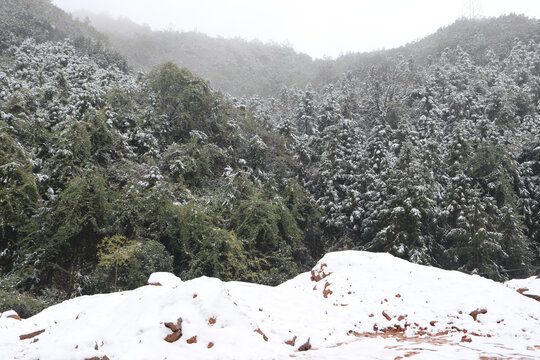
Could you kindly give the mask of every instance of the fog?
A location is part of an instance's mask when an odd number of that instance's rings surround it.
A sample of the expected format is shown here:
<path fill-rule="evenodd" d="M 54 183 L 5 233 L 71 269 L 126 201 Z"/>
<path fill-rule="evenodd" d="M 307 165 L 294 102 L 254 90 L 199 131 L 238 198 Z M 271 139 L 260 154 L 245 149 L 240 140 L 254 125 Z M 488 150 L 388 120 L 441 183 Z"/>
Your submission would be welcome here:
<path fill-rule="evenodd" d="M 396 47 L 423 37 L 467 14 L 466 7 L 470 1 L 460 0 L 379 0 L 375 1 L 341 0 L 328 1 L 318 0 L 263 0 L 259 1 L 241 0 L 220 1 L 216 0 L 187 1 L 183 0 L 91 0 L 53 0 L 54 4 L 69 12 L 84 10 L 100 13 L 106 13 L 114 17 L 127 17 L 140 24 L 147 24 L 154 29 L 172 29 L 180 31 L 199 31 L 212 36 L 238 37 L 289 44 L 297 50 L 318 58 L 325 56 L 335 57 L 348 52 L 357 52 Z M 496 0 L 482 1 L 476 0 L 481 6 L 483 16 L 495 16 L 511 13 L 524 14 L 530 17 L 540 18 L 540 0 Z"/>

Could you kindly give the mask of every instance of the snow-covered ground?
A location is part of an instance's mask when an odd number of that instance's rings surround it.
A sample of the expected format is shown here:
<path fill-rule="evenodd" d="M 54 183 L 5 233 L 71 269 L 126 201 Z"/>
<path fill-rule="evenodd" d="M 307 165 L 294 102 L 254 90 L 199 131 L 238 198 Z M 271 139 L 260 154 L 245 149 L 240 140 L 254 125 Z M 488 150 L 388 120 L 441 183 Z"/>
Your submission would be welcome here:
<path fill-rule="evenodd" d="M 100 359 L 105 356 L 109 359 L 339 359 L 486 359 L 497 358 L 540 359 L 540 302 L 520 294 L 513 285 L 497 283 L 480 277 L 413 264 L 389 255 L 352 251 L 328 253 L 310 273 L 305 273 L 277 287 L 273 287 L 237 282 L 227 282 L 205 277 L 183 282 L 169 274 L 153 274 L 148 283 L 154 284 L 125 292 L 81 297 L 50 307 L 34 317 L 20 321 L 5 314 L 0 317 L 0 359 Z M 37 336 L 21 340 L 20 335 L 45 330 Z M 311 347 L 308 351 L 298 351 L 309 339 Z M 530 284 L 539 284 L 531 277 Z"/>

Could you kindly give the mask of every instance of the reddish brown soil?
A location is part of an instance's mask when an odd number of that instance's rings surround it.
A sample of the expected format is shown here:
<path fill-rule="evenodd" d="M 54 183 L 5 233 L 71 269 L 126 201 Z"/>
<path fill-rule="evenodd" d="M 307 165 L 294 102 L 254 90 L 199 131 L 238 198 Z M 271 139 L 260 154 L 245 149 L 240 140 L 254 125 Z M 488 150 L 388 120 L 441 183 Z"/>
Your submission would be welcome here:
<path fill-rule="evenodd" d="M 23 340 L 32 338 L 39 335 L 45 331 L 45 329 L 37 331 L 27 334 L 21 335 L 19 336 L 20 340 Z"/>
<path fill-rule="evenodd" d="M 263 339 L 266 341 L 268 341 L 268 337 L 258 328 L 259 329 L 254 330 L 254 332 L 259 333 L 261 336 L 262 334 Z"/>
<path fill-rule="evenodd" d="M 192 344 L 197 343 L 197 336 L 194 336 L 188 339 L 187 340 L 186 342 L 189 344 Z"/>
<path fill-rule="evenodd" d="M 474 320 L 479 322 L 479 320 L 477 318 L 478 315 L 481 314 L 486 314 L 487 312 L 487 310 L 485 309 L 478 309 L 473 311 L 469 314 L 472 318 L 473 317 Z"/>
<path fill-rule="evenodd" d="M 294 336 L 292 340 L 289 340 L 285 341 L 285 344 L 292 346 L 295 346 L 295 341 L 296 343 L 297 336 Z"/>

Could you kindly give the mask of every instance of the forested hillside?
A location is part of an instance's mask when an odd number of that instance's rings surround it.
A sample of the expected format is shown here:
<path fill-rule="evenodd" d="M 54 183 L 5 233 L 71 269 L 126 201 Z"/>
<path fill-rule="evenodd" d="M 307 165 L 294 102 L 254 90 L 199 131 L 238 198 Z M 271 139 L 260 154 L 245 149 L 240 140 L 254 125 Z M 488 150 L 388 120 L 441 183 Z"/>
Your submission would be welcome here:
<path fill-rule="evenodd" d="M 527 42 L 531 40 L 536 42 L 540 41 L 540 20 L 514 15 L 497 18 L 478 19 L 474 21 L 461 19 L 429 36 L 395 49 L 377 51 L 366 53 L 352 53 L 341 56 L 335 60 L 325 59 L 313 59 L 307 55 L 295 53 L 293 49 L 278 44 L 265 44 L 255 41 L 250 42 L 240 39 L 213 38 L 199 32 L 153 31 L 148 27 L 138 25 L 128 19 L 114 19 L 106 15 L 79 12 L 75 16 L 89 22 L 105 35 L 115 49 L 125 56 L 136 70 L 148 71 L 154 66 L 171 61 L 189 69 L 211 82 L 211 86 L 235 96 L 270 95 L 276 96 L 282 88 L 294 85 L 303 87 L 309 83 L 319 86 L 337 80 L 343 73 L 368 68 L 395 57 L 400 56 L 413 59 L 415 63 L 423 65 L 430 62 L 433 57 L 438 58 L 446 48 L 452 49 L 459 46 L 475 60 L 482 61 L 487 50 L 491 50 L 499 57 L 507 57 L 517 40 Z"/>
<path fill-rule="evenodd" d="M 319 211 L 295 179 L 297 164 L 284 145 L 285 138 L 257 123 L 249 112 L 238 108 L 209 88 L 205 81 L 171 63 L 167 63 L 142 76 L 133 75 L 95 40 L 42 41 L 34 38 L 24 40 L 15 33 L 2 53 L 3 65 L 0 80 L 0 157 L 1 247 L 2 301 L 16 301 L 15 292 L 29 292 L 43 301 L 54 302 L 70 296 L 139 286 L 153 270 L 172 271 L 186 278 L 204 275 L 276 284 L 308 268 L 323 252 L 323 238 L 319 224 Z M 29 1 L 27 6 L 51 6 L 42 1 Z M 24 298 L 25 305 L 38 304 Z M 0 32 L 12 31 L 7 27 Z"/>
<path fill-rule="evenodd" d="M 412 60 L 397 56 L 368 69 L 346 74 L 338 81 L 318 89 L 287 89 L 277 99 L 251 99 L 248 106 L 260 121 L 269 125 L 288 138 L 288 145 L 302 164 L 301 182 L 323 209 L 325 228 L 338 236 L 338 246 L 388 252 L 415 262 L 480 274 L 495 279 L 527 275 L 539 265 L 540 163 L 540 47 L 536 41 L 516 41 L 508 56 L 500 57 L 490 50 L 476 60 L 461 48 L 447 49 L 427 66 L 419 66 Z"/>
<path fill-rule="evenodd" d="M 300 85 L 304 86 L 311 81 L 321 81 L 326 74 L 326 60 L 313 61 L 309 55 L 296 53 L 291 47 L 278 44 L 264 44 L 258 41 L 248 41 L 238 38 L 234 39 L 214 38 L 198 32 L 153 31 L 148 27 L 138 25 L 128 19 L 113 19 L 105 15 L 98 15 L 90 13 L 77 13 L 76 16 L 82 19 L 88 19 L 91 24 L 106 35 L 112 46 L 125 56 L 136 70 L 148 71 L 154 66 L 170 61 L 174 62 L 193 71 L 209 81 L 213 87 L 236 96 L 258 94 L 262 95 L 275 94 L 284 86 Z"/>
<path fill-rule="evenodd" d="M 433 50 L 431 37 L 416 43 L 403 49 L 404 56 L 395 51 L 376 54 L 378 61 L 347 66 L 347 72 L 321 84 L 301 86 L 306 79 L 289 66 L 295 85 L 284 81 L 289 75 L 262 64 L 252 65 L 269 73 L 281 90 L 275 97 L 253 96 L 239 98 L 214 90 L 206 80 L 169 61 L 146 72 L 134 74 L 126 59 L 109 48 L 115 45 L 86 24 L 75 20 L 45 0 L 3 1 L 0 8 L 0 271 L 0 311 L 13 307 L 24 317 L 47 305 L 73 296 L 138 287 L 155 271 L 171 271 L 185 279 L 203 275 L 275 285 L 309 268 L 327 251 L 343 249 L 386 251 L 413 262 L 478 274 L 498 280 L 537 273 L 540 260 L 540 55 L 538 21 L 515 16 L 483 21 L 467 20 L 434 35 L 462 38 L 457 29 L 504 25 L 515 39 L 500 46 L 500 33 L 490 41 Z M 251 57 L 229 51 L 230 41 L 221 50 L 240 59 L 223 79 L 225 86 L 247 85 L 241 93 L 257 93 L 251 85 L 260 74 L 246 70 L 240 78 L 240 62 L 252 63 Z M 193 35 L 191 44 L 222 42 L 200 34 L 146 33 L 150 46 L 164 37 L 185 39 Z M 263 52 L 281 49 L 295 59 L 305 58 L 289 49 L 252 44 Z M 339 69 L 339 59 L 331 70 Z"/>

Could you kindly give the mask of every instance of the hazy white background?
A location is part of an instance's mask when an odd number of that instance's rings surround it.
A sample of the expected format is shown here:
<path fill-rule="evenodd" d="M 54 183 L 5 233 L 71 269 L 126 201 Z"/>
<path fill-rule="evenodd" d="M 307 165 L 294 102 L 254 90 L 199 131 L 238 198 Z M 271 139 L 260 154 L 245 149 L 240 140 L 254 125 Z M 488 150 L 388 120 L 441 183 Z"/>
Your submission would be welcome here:
<path fill-rule="evenodd" d="M 442 26 L 448 25 L 463 15 L 464 0 L 253 0 L 53 0 L 54 4 L 68 11 L 87 10 L 98 13 L 107 13 L 115 17 L 127 17 L 140 24 L 147 24 L 154 29 L 196 30 L 212 36 L 237 37 L 289 44 L 297 50 L 315 57 L 329 56 L 334 57 L 351 51 L 356 52 L 395 47 L 420 38 L 432 33 Z M 540 18 L 540 0 L 482 0 L 481 5 L 483 15 L 488 17 L 511 13 L 524 14 L 530 17 Z"/>

